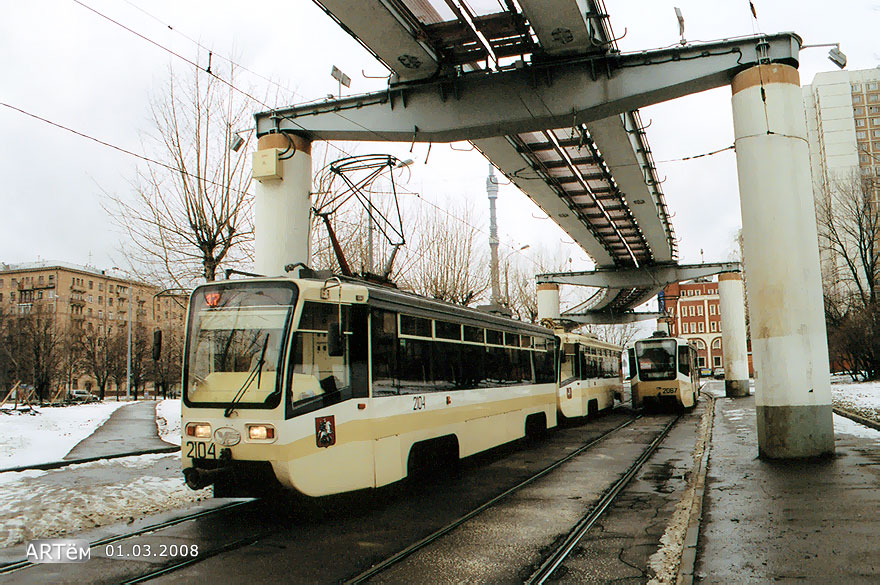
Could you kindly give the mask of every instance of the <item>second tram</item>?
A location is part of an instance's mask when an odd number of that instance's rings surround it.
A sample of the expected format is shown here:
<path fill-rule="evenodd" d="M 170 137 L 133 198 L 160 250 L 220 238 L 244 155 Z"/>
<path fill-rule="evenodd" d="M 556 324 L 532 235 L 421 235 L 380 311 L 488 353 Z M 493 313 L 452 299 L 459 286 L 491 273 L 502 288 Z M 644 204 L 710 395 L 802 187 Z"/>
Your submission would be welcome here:
<path fill-rule="evenodd" d="M 629 375 L 632 393 L 632 404 L 633 408 L 644 407 L 668 407 L 688 409 L 694 408 L 700 393 L 700 383 L 696 349 L 684 339 L 667 336 L 659 332 L 652 337 L 633 342 L 628 348 Z"/>
<path fill-rule="evenodd" d="M 558 413 L 567 418 L 593 416 L 600 412 L 613 407 L 615 397 L 622 397 L 622 386 L 620 372 L 621 347 L 600 341 L 595 335 L 572 333 L 557 330 L 556 334 L 561 343 L 560 352 L 558 403 Z"/>

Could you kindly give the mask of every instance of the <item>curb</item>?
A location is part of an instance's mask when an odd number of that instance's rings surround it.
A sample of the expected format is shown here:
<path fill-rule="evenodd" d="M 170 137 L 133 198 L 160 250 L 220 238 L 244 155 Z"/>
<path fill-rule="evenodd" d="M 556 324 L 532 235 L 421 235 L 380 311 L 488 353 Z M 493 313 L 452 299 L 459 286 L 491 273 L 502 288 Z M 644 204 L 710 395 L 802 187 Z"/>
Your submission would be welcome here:
<path fill-rule="evenodd" d="M 119 458 L 152 454 L 171 453 L 180 451 L 180 446 L 170 446 L 162 448 L 129 452 L 100 456 L 60 461 L 31 465 L 0 469 L 0 473 L 15 472 L 20 472 L 30 470 L 51 470 L 73 465 L 103 460 L 107 460 Z"/>
<path fill-rule="evenodd" d="M 839 415 L 847 418 L 865 426 L 867 426 L 876 430 L 880 430 L 880 422 L 865 418 L 850 411 L 842 409 L 837 407 L 833 407 L 833 412 Z"/>
<path fill-rule="evenodd" d="M 711 438 L 713 433 L 716 401 L 714 397 L 710 397 L 711 403 L 709 413 L 708 429 L 700 459 L 695 470 L 694 496 L 692 502 L 688 526 L 684 541 L 676 579 L 676 585 L 691 585 L 693 581 L 700 527 L 702 516 L 703 502 L 709 455 L 711 450 Z"/>

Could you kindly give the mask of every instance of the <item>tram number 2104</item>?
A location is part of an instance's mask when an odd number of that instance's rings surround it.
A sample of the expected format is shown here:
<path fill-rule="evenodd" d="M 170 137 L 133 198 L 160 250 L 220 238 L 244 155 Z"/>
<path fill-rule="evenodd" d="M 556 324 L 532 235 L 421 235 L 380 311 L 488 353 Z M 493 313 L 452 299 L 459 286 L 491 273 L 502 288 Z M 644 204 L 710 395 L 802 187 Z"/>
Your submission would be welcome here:
<path fill-rule="evenodd" d="M 208 458 L 217 459 L 215 443 L 207 443 L 199 441 L 187 441 L 185 446 L 186 450 L 186 456 L 190 458 L 195 458 L 204 459 Z"/>

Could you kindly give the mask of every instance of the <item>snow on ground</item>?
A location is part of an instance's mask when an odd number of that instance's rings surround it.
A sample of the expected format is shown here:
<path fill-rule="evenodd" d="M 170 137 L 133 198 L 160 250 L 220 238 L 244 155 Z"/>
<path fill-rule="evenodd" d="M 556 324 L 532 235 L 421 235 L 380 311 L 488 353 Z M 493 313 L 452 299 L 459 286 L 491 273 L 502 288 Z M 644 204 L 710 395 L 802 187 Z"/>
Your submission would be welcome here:
<path fill-rule="evenodd" d="M 181 508 L 191 503 L 211 497 L 210 488 L 192 492 L 183 482 L 178 454 L 154 454 L 74 465 L 52 471 L 30 471 L 0 474 L 0 547 L 8 547 L 28 540 L 78 534 L 96 527 L 131 521 L 150 515 Z"/>
<path fill-rule="evenodd" d="M 77 404 L 61 407 L 38 407 L 34 409 L 38 414 L 7 410 L 5 414 L 0 414 L 0 469 L 57 461 L 62 459 L 75 445 L 88 436 L 108 418 L 118 408 L 129 403 L 110 401 L 101 403 Z"/>
<path fill-rule="evenodd" d="M 878 446 L 880 446 L 880 431 L 863 425 L 842 416 L 834 414 L 833 421 L 835 434 L 842 434 L 849 435 L 861 438 L 873 439 Z"/>
<path fill-rule="evenodd" d="M 177 445 L 181 445 L 181 408 L 180 399 L 166 399 L 158 402 L 156 409 L 156 420 L 160 439 L 166 442 Z"/>
<path fill-rule="evenodd" d="M 833 406 L 848 410 L 865 418 L 880 421 L 880 381 L 858 383 L 853 383 L 849 377 L 843 377 L 833 376 L 831 388 Z"/>

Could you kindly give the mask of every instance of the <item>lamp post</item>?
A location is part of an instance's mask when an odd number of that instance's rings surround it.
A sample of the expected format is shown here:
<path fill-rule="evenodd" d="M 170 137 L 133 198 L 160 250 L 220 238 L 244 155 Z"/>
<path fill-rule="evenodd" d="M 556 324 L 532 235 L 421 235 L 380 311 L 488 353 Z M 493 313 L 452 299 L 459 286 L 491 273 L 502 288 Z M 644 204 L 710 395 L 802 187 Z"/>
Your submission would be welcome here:
<path fill-rule="evenodd" d="M 129 278 L 128 286 L 127 286 L 129 294 L 128 297 L 128 329 L 127 358 L 126 389 L 126 400 L 131 400 L 131 373 L 132 351 L 132 296 L 133 288 L 130 273 L 127 272 L 118 267 L 114 267 L 114 270 L 125 273 Z"/>

